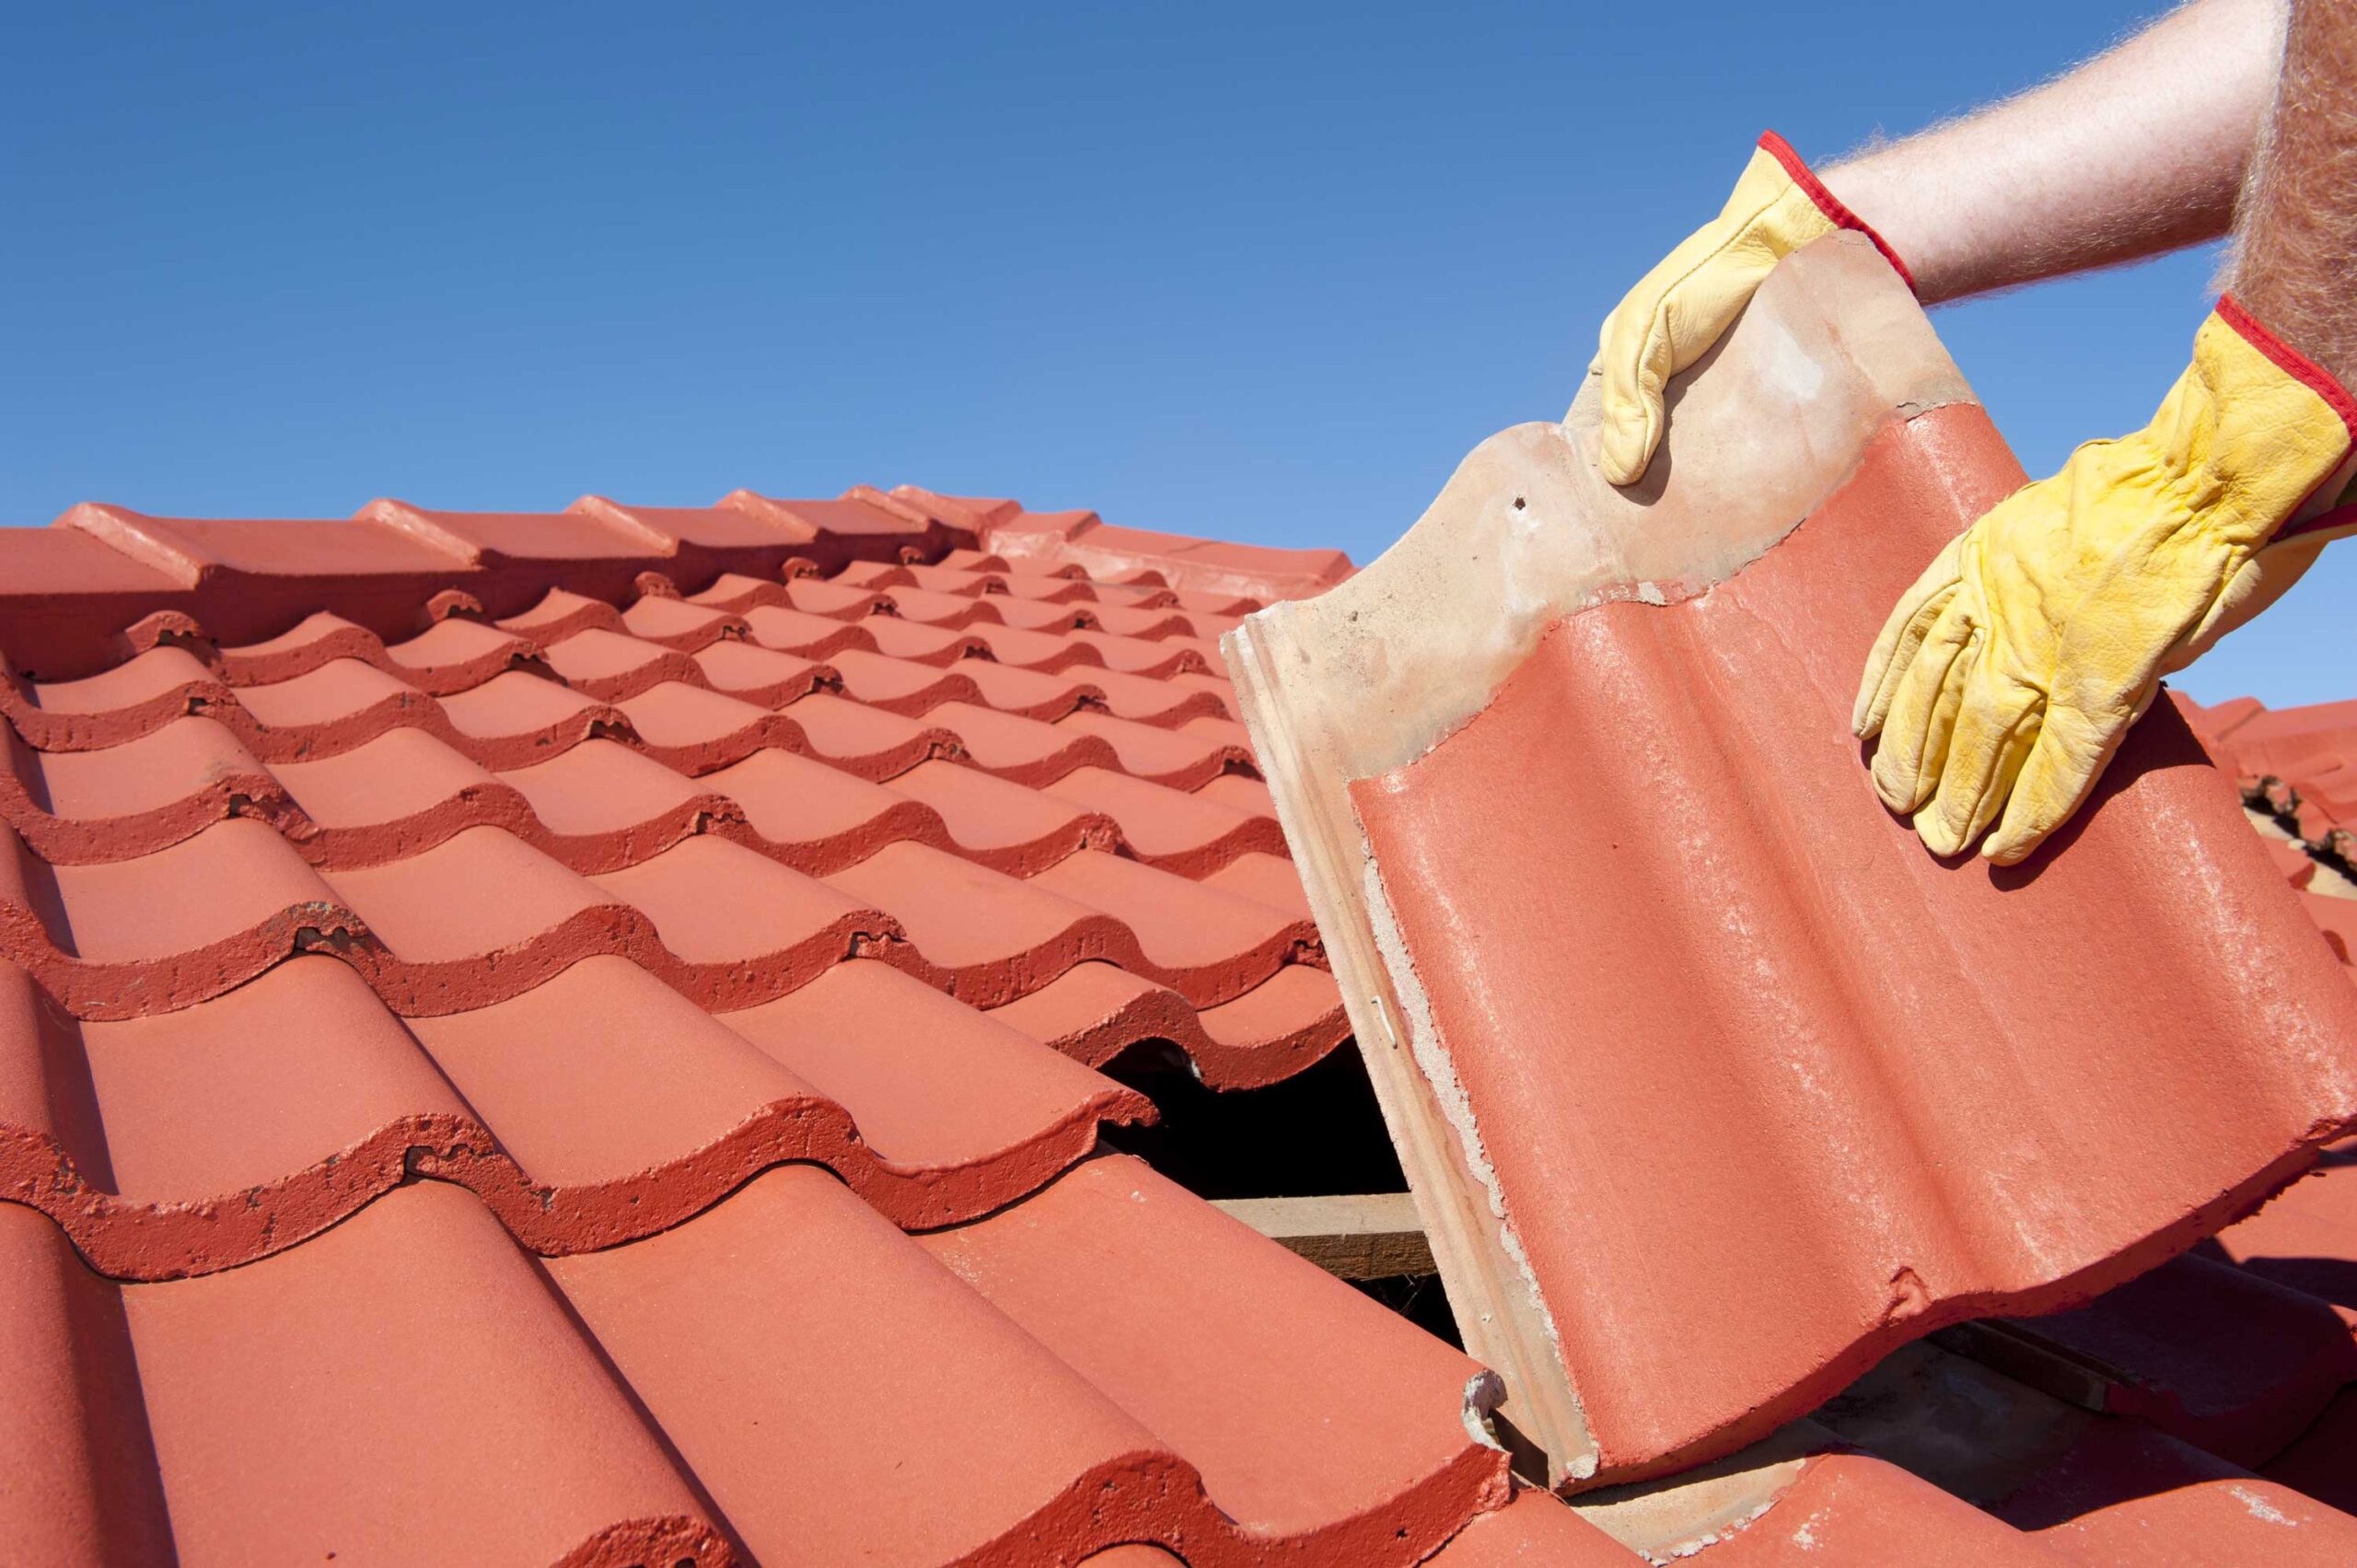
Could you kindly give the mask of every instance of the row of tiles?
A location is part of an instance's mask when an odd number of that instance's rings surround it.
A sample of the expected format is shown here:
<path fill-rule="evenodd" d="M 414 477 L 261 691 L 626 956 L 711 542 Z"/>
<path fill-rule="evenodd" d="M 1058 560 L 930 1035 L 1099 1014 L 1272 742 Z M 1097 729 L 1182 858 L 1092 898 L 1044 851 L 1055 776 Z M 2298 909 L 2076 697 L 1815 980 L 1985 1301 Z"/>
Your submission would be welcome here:
<path fill-rule="evenodd" d="M 119 564 L 105 588 L 177 583 L 188 588 L 236 577 L 248 598 L 261 597 L 269 582 L 298 581 L 312 586 L 438 577 L 501 583 L 501 569 L 555 565 L 590 574 L 618 563 L 707 581 L 726 569 L 770 572 L 928 564 L 994 580 L 981 590 L 1016 594 L 1047 577 L 1086 578 L 1098 601 L 1234 613 L 1278 598 L 1317 594 L 1353 572 L 1342 552 L 1261 547 L 1106 525 L 1093 512 L 1032 512 L 1012 498 L 958 497 L 903 483 L 888 492 L 858 484 L 834 499 L 780 499 L 740 488 L 708 506 L 644 506 L 586 495 L 558 513 L 478 512 L 427 508 L 390 498 L 370 502 L 347 519 L 192 518 L 149 515 L 105 503 L 81 503 L 58 517 L 41 545 L 18 547 L 33 571 L 87 552 L 60 547 L 89 542 L 112 551 Z"/>
<path fill-rule="evenodd" d="M 308 860 L 347 871 L 419 856 L 472 828 L 494 828 L 586 874 L 651 870 L 651 883 L 677 882 L 649 865 L 699 833 L 745 846 L 807 875 L 850 875 L 887 846 L 929 846 L 957 853 L 992 871 L 1127 889 L 1114 897 L 1167 931 L 1248 930 L 1258 943 L 1270 904 L 1294 916 L 1306 944 L 1306 916 L 1264 787 L 1232 768 L 1249 763 L 1239 728 L 1220 719 L 1227 733 L 1204 741 L 1081 709 L 1057 726 L 955 702 L 937 703 L 927 727 L 860 703 L 797 688 L 787 714 L 668 681 L 609 712 L 558 684 L 511 672 L 445 700 L 384 693 L 389 677 L 343 656 L 275 684 L 242 689 L 228 705 L 192 691 L 196 658 L 179 647 L 156 647 L 102 681 L 141 676 L 145 690 L 125 703 L 51 704 L 36 712 L 106 717 L 114 744 L 99 750 L 39 750 L 14 741 L 0 808 L 43 865 L 25 864 L 23 902 L 46 916 L 48 954 L 32 922 L 19 921 L 20 958 L 54 975 L 64 956 L 103 962 L 106 939 L 72 934 L 105 920 L 75 910 L 76 886 L 86 900 L 146 902 L 161 878 L 208 862 L 196 836 L 235 816 L 273 822 Z M 901 889 L 904 902 L 942 903 L 915 883 L 935 867 L 925 856 L 904 856 L 859 874 Z M 1106 953 L 1156 979 L 1176 978 L 1149 955 L 1157 945 L 1116 932 Z M 1029 928 L 1058 924 L 1051 901 L 992 879 L 961 903 L 994 893 L 1031 906 Z M 1059 862 L 1097 849 L 1117 851 L 1128 868 Z M 1190 795 L 1123 769 L 1126 762 L 1193 785 Z M 123 958 L 168 957 L 171 944 L 138 941 Z M 217 918 L 182 947 L 227 938 Z M 1206 958 L 1210 943 L 1160 944 Z M 1202 877 L 1208 886 L 1184 886 L 1165 871 Z M 172 717 L 192 706 L 220 716 Z M 114 877 L 79 874 L 112 865 Z"/>
<path fill-rule="evenodd" d="M 676 652 L 691 653 L 725 637 L 749 637 L 757 621 L 774 641 L 831 641 L 840 646 L 865 645 L 840 629 L 879 618 L 892 624 L 865 630 L 900 650 L 935 659 L 946 648 L 974 648 L 1016 667 L 1062 668 L 1074 664 L 1132 673 L 1200 670 L 1237 618 L 1170 608 L 1150 610 L 998 595 L 942 593 L 908 587 L 854 587 L 851 569 L 830 580 L 800 574 L 776 582 L 732 573 L 687 598 L 659 574 L 642 574 L 636 600 L 624 610 L 558 587 L 524 613 L 492 621 L 459 596 L 436 602 L 428 630 L 389 645 L 372 632 L 331 612 L 317 612 L 278 636 L 246 645 L 219 646 L 188 616 L 161 611 L 136 623 L 124 637 L 127 652 L 173 641 L 199 649 L 230 684 L 273 684 L 340 656 L 359 658 L 436 695 L 465 689 L 517 658 L 537 656 L 585 629 L 622 633 Z M 62 690 L 105 690 L 104 674 L 53 684 Z M 1055 578 L 1064 588 L 1092 588 L 1083 581 Z M 892 575 L 907 575 L 921 568 L 894 567 Z"/>
<path fill-rule="evenodd" d="M 776 643 L 870 647 L 879 633 L 892 650 L 936 660 L 946 651 L 970 651 L 1016 666 L 1061 668 L 1072 664 L 1163 673 L 1216 668 L 1215 640 L 1259 600 L 1096 583 L 1075 575 L 1015 575 L 944 565 L 852 561 L 831 580 L 819 578 L 810 560 L 791 556 L 774 577 L 726 572 L 691 597 L 659 571 L 638 574 L 627 610 L 554 586 L 528 610 L 493 620 L 472 596 L 455 587 L 432 596 L 423 607 L 424 631 L 389 645 L 374 632 L 331 612 L 315 610 L 284 632 L 247 645 L 219 645 L 187 610 L 160 610 L 141 617 L 117 636 L 119 651 L 132 656 L 169 641 L 196 650 L 232 685 L 275 683 L 339 657 L 356 657 L 435 695 L 468 689 L 518 659 L 543 656 L 551 645 L 589 629 L 624 633 L 677 652 L 692 653 L 720 638 L 749 636 L 755 611 Z M 87 710 L 105 706 L 111 670 L 51 683 L 53 705 Z M 813 624 L 825 620 L 855 626 L 869 617 L 893 621 L 860 636 Z M 942 635 L 978 625 L 990 630 L 961 640 Z M 1158 651 L 1142 643 L 1183 638 L 1178 647 Z M 1036 633 L 1060 632 L 1088 635 L 1044 642 Z"/>
<path fill-rule="evenodd" d="M 49 1214 L 102 1274 L 134 1280 L 207 1273 L 295 1246 L 417 1177 L 471 1188 L 525 1247 L 547 1255 L 578 1252 L 651 1234 L 708 1207 L 756 1172 L 792 1161 L 826 1165 L 893 1224 L 914 1230 L 968 1220 L 1028 1192 L 1095 1147 L 1099 1123 L 1151 1121 L 1149 1102 L 1092 1069 L 1132 1045 L 1165 1040 L 1248 1074 L 1286 1074 L 1333 1048 L 1345 1030 L 1323 971 L 1290 965 L 1235 1002 L 1202 1010 L 1106 962 L 1083 962 L 1023 1000 L 984 1013 L 874 959 L 852 958 L 776 1000 L 708 1013 L 625 958 L 592 956 L 510 1000 L 436 1017 L 397 1018 L 351 966 L 303 954 L 215 999 L 161 1015 L 104 1023 L 72 1019 L 17 965 L 0 963 L 0 1195 Z"/>
<path fill-rule="evenodd" d="M 412 1187 L 297 1253 L 209 1280 L 111 1287 L 84 1272 L 47 1229 L 0 1208 L 10 1304 L 0 1336 L 18 1467 L 0 1493 L 11 1535 L 46 1562 L 317 1555 L 530 1562 L 726 1561 L 1074 1562 L 1113 1541 L 1160 1540 L 1188 1562 L 1409 1562 L 1437 1547 L 1444 1568 L 1514 1562 L 2341 1563 L 2353 1549 L 2347 1447 L 2282 1455 L 2258 1474 L 2131 1420 L 2077 1411 L 1927 1346 L 1903 1350 L 1821 1415 L 1711 1473 L 1564 1505 L 1527 1493 L 1504 1509 L 1501 1458 L 1468 1439 L 1462 1413 L 1488 1397 L 1473 1365 L 1238 1229 L 1127 1159 L 1092 1160 L 1030 1201 L 972 1225 L 911 1241 L 816 1171 L 773 1171 L 712 1212 L 650 1241 L 533 1267 L 462 1194 Z M 1072 1258 L 1089 1260 L 1092 1291 L 1070 1289 Z M 1168 1562 L 1143 1550 L 1097 1563 Z"/>
<path fill-rule="evenodd" d="M 842 691 L 851 697 L 810 705 L 811 745 L 852 766 L 871 766 L 924 740 L 905 716 L 949 705 L 976 713 L 977 733 L 938 736 L 951 748 L 970 739 L 977 766 L 1032 773 L 1091 734 L 1108 763 L 1151 777 L 1200 779 L 1250 761 L 1225 680 L 1191 648 L 1122 671 L 1074 634 L 1020 665 L 1004 659 L 982 640 L 957 634 L 916 647 L 891 634 L 888 617 L 852 623 L 817 620 L 823 633 L 766 618 L 749 622 L 749 636 L 717 635 L 689 651 L 613 628 L 579 627 L 527 654 L 498 645 L 439 667 L 441 693 L 344 651 L 330 632 L 317 661 L 287 661 L 289 675 L 272 682 L 236 686 L 189 645 L 160 644 L 103 675 L 65 682 L 11 681 L 0 689 L 0 709 L 26 744 L 41 752 L 68 752 L 120 746 L 191 712 L 214 711 L 266 755 L 283 759 L 345 749 L 397 721 L 435 725 L 486 765 L 515 765 L 593 730 L 646 733 L 649 748 L 703 757 L 716 742 L 758 722 L 759 710 Z M 462 642 L 502 635 L 469 621 L 449 620 Z M 868 711 L 867 728 L 851 730 L 852 715 L 834 709 Z M 1080 721 L 1058 736 L 1045 721 Z M 1079 755 L 1055 772 L 1099 759 Z"/>
<path fill-rule="evenodd" d="M 330 951 L 352 964 L 405 1017 L 459 1012 L 513 998 L 594 952 L 628 957 L 710 1009 L 784 996 L 847 957 L 878 957 L 979 1007 L 1027 997 L 1082 960 L 1104 958 L 1208 1008 L 1237 1000 L 1288 963 L 1322 961 L 1315 926 L 1305 913 L 1257 894 L 1258 864 L 1241 862 L 1196 882 L 1095 849 L 1082 849 L 1022 879 L 918 842 L 900 841 L 824 877 L 804 875 L 726 836 L 697 832 L 623 868 L 583 876 L 499 826 L 470 826 L 422 852 L 375 866 L 315 867 L 271 826 L 239 816 L 154 854 L 100 865 L 53 866 L 29 853 L 12 831 L 0 829 L 0 954 L 29 969 L 64 1009 L 86 1020 L 148 1016 L 220 995 L 300 950 Z"/>
<path fill-rule="evenodd" d="M 1028 1200 L 970 1225 L 911 1238 L 826 1173 L 798 1164 L 765 1172 L 709 1211 L 629 1246 L 541 1261 L 521 1251 L 474 1196 L 432 1182 L 404 1187 L 299 1249 L 207 1278 L 115 1285 L 87 1271 L 45 1217 L 0 1203 L 0 1430 L 15 1460 L 0 1484 L 0 1535 L 39 1562 L 350 1561 L 611 1563 L 693 1561 L 1067 1563 L 1120 1542 L 1159 1541 L 1192 1563 L 1413 1563 L 1506 1495 L 1505 1457 L 1476 1434 L 1494 1385 L 1471 1361 L 1128 1159 L 1087 1161 Z"/>
<path fill-rule="evenodd" d="M 390 500 L 370 504 L 347 521 L 167 518 L 97 503 L 75 506 L 46 529 L 10 529 L 8 557 L 0 616 L 0 654 L 19 671 L 52 680 L 97 674 L 121 660 L 128 630 L 153 615 L 203 622 L 229 645 L 275 638 L 310 612 L 336 611 L 398 643 L 455 607 L 502 618 L 519 615 L 554 587 L 615 603 L 632 596 L 634 583 L 697 590 L 727 574 L 772 582 L 783 573 L 938 567 L 983 580 L 982 592 L 1023 598 L 1221 615 L 1321 590 L 1352 571 L 1341 552 L 1265 549 L 1107 526 L 1092 513 L 1035 514 L 1011 501 L 950 497 L 904 485 L 888 494 L 860 485 L 833 501 L 784 501 L 741 490 L 705 507 L 631 507 L 591 496 L 559 513 L 437 512 Z M 970 583 L 949 575 L 901 584 L 924 593 L 962 592 Z M 1043 586 L 1043 578 L 1087 576 L 1082 592 Z"/>
<path fill-rule="evenodd" d="M 1028 875 L 1083 847 L 1107 849 L 1177 875 L 1202 878 L 1248 854 L 1283 856 L 1287 849 L 1265 785 L 1240 773 L 1216 773 L 1189 792 L 1088 762 L 1032 786 L 962 763 L 925 756 L 878 782 L 785 747 L 763 746 L 699 778 L 613 738 L 593 736 L 522 767 L 487 769 L 426 725 L 399 725 L 326 758 L 263 761 L 229 725 L 203 714 L 171 720 L 146 736 L 101 751 L 37 752 L 9 736 L 0 774 L 0 818 L 52 865 L 98 865 L 157 853 L 236 815 L 271 822 L 315 865 L 377 865 L 428 847 L 467 826 L 500 825 L 581 871 L 620 869 L 694 831 L 722 832 L 804 872 L 822 875 L 900 840 L 925 842 L 1013 875 Z"/>

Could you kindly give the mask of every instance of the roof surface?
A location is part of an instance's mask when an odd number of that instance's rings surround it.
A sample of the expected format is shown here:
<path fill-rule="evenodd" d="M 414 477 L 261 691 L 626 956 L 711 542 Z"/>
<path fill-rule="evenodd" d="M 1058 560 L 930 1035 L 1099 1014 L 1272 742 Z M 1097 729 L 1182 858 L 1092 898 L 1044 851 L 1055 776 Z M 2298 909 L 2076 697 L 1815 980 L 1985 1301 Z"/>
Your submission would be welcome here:
<path fill-rule="evenodd" d="M 1468 1426 L 1487 1384 L 1466 1357 L 1125 1157 L 1093 1154 L 1100 1124 L 1152 1118 L 1145 1098 L 1090 1070 L 1135 1041 L 1175 1041 L 1215 1086 L 1284 1077 L 1336 1046 L 1347 1028 L 1212 645 L 1237 612 L 1348 571 L 1340 555 L 1247 550 L 911 492 L 493 516 L 375 504 L 351 523 L 185 521 L 81 506 L 51 529 L 0 533 L 8 757 L 0 815 L 0 1532 L 31 1561 L 597 1562 L 1072 1560 L 1120 1541 L 1161 1540 L 1198 1562 L 1412 1562 L 1505 1494 L 1504 1458 Z"/>
<path fill-rule="evenodd" d="M 487 517 L 377 505 L 354 523 L 166 522 L 99 507 L 0 538 L 9 768 L 0 774 L 0 1531 L 29 1562 L 979 1562 L 1444 1563 L 1815 1562 L 2349 1562 L 2355 1554 L 2357 1165 L 2338 1159 L 2201 1249 L 2073 1313 L 1912 1348 L 1718 1473 L 1572 1507 L 1508 1484 L 1467 1416 L 1494 1397 L 1478 1365 L 1128 1158 L 1095 1151 L 1098 1127 L 1154 1114 L 1142 1095 L 1090 1070 L 1138 1040 L 1176 1042 L 1213 1084 L 1266 1084 L 1331 1051 L 1347 1030 L 1208 640 L 1249 603 L 1318 589 L 1348 569 L 1336 555 L 1260 552 L 917 493 Z M 2339 879 L 2338 865 L 2284 849 L 2286 871 Z"/>

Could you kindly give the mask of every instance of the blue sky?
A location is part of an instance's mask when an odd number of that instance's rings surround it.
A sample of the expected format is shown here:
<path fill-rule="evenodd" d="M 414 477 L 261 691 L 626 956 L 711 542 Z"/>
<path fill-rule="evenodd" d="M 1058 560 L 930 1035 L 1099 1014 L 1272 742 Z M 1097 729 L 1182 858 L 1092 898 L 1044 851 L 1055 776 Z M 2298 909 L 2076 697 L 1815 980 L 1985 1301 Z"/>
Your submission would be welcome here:
<path fill-rule="evenodd" d="M 1896 134 L 2039 79 L 2128 30 L 2153 5 L 1891 5 L 1805 6 L 890 6 L 17 7 L 0 33 L 0 522 L 41 524 L 81 498 L 184 515 L 343 516 L 378 494 L 449 507 L 551 509 L 591 490 L 640 503 L 698 504 L 741 484 L 788 495 L 900 481 L 1099 510 L 1116 522 L 1375 554 L 1419 511 L 1465 449 L 1502 424 L 1561 412 L 1619 291 L 1720 202 L 1763 125 L 1821 162 L 1878 130 Z M 1940 312 L 1953 352 L 2034 472 L 2055 466 L 2077 440 L 2141 424 L 2183 363 L 2215 257 L 2201 253 Z M 2354 542 L 2183 682 L 2205 699 L 2249 690 L 2278 704 L 2357 693 Z"/>

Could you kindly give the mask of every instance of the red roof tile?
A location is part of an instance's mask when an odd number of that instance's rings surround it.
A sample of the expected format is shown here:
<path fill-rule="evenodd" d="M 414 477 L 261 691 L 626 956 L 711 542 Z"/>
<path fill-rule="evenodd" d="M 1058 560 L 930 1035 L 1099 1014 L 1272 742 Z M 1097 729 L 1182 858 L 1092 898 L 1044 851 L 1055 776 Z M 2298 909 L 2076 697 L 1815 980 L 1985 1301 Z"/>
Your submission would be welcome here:
<path fill-rule="evenodd" d="M 1329 918 L 1327 941 L 1376 958 L 1345 985 L 1402 1000 L 1384 1016 L 1420 1063 L 1437 1128 L 1503 1226 L 1496 1267 L 1526 1288 L 1573 1408 L 1557 1458 L 1574 1479 L 1641 1478 L 1723 1454 L 1817 1404 L 1901 1343 L 1967 1318 L 2056 1310 L 2137 1275 L 2265 1200 L 2357 1121 L 2357 997 L 2173 709 L 2158 708 L 2132 734 L 2088 810 L 2027 867 L 1942 864 L 1872 798 L 1848 721 L 1857 674 L 1893 600 L 1942 543 L 2022 477 L 1888 270 L 1838 241 L 1780 273 L 1680 412 L 1689 443 L 1663 491 L 1612 493 L 1566 444 L 1594 421 L 1592 389 L 1562 427 L 1525 427 L 1485 443 L 1402 543 L 1335 595 L 1254 617 L 1236 651 L 1256 713 L 1295 814 L 1348 840 L 1313 854 L 1321 917 L 1364 888 L 1374 937 Z M 1755 424 L 1794 397 L 1794 355 L 1817 361 L 1789 447 L 1763 452 Z M 2300 1368 L 2309 1420 L 2339 1374 L 2331 1357 Z"/>
<path fill-rule="evenodd" d="M 2269 889 L 2264 856 L 2167 713 L 2141 726 L 2066 849 L 2026 874 L 1941 866 L 1859 786 L 1855 751 L 1838 714 L 1887 605 L 1937 541 L 2019 479 L 1983 421 L 1969 412 L 1929 414 L 1882 437 L 1854 480 L 1782 545 L 1705 598 L 1668 609 L 1608 605 L 1563 622 L 1476 722 L 1357 798 L 1414 963 L 1445 1038 L 1582 1038 L 1558 1112 L 1530 1098 L 1530 1051 L 1455 1053 L 1478 1117 L 1513 1072 L 1521 1116 L 1481 1115 L 1486 1144 L 1554 1314 L 1608 1471 L 1715 1444 L 1814 1402 L 1897 1341 L 2001 1302 L 2033 1307 L 2136 1272 L 2296 1172 L 2313 1138 L 2357 1119 L 2357 1073 L 2314 1050 L 2357 1029 L 2349 989 L 2301 944 L 2293 900 Z M 2264 1002 L 2214 967 L 2235 953 L 2267 954 Z M 1555 737 L 1637 732 L 1660 738 L 1643 749 L 1562 746 Z M 1668 1172 L 1628 1154 L 1681 1144 L 1708 1153 Z M 2100 1213 L 2030 1201 L 2025 1182 L 2047 1193 L 2107 1192 Z M 2084 982 L 2110 971 L 2169 977 L 2138 994 Z M 1686 1217 L 1677 1267 L 1662 1250 L 1665 1202 Z M 1812 869 L 1826 845 L 1853 845 L 1833 883 Z M 2192 920 L 2179 894 L 2192 864 L 2210 896 Z M 1612 1093 L 1613 1137 L 1598 1141 L 1594 1109 Z M 1549 941 L 1530 943 L 1524 922 L 1549 907 Z M 1562 899 L 1570 866 L 1598 897 Z M 2123 1033 L 2141 1041 L 2131 1074 L 2117 1054 Z M 1448 885 L 1481 888 L 1478 900 L 1437 896 Z M 1721 1043 L 1664 1054 L 1664 1039 Z M 1924 1153 L 1963 1138 L 1968 1158 Z M 1941 956 L 1894 970 L 1893 953 Z M 1757 1067 L 1726 1054 L 1752 1040 Z M 1773 1342 L 1745 1327 L 1782 1320 Z"/>

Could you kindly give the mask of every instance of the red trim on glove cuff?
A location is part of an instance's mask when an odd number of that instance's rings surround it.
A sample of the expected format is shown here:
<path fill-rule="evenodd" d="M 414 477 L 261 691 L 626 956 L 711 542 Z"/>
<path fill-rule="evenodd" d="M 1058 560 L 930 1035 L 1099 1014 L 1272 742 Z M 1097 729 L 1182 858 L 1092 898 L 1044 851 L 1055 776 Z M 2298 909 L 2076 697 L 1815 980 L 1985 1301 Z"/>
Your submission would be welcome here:
<path fill-rule="evenodd" d="M 1788 174 L 1827 217 L 1839 227 L 1855 230 L 1867 238 L 1900 276 L 1911 293 L 1916 291 L 1916 284 L 1908 267 L 1883 237 L 1830 192 L 1793 148 L 1772 130 L 1762 133 L 1757 146 L 1777 159 Z"/>
<path fill-rule="evenodd" d="M 2306 521 L 2289 524 L 2281 528 L 2270 538 L 2270 542 L 2280 542 L 2315 533 L 2346 528 L 2357 523 L 2357 502 L 2335 506 Z"/>
<path fill-rule="evenodd" d="M 2220 296 L 2214 311 L 2222 320 L 2285 373 L 2313 389 L 2340 417 L 2350 433 L 2352 444 L 2357 444 L 2357 400 L 2330 374 L 2275 335 L 2228 293 Z"/>
<path fill-rule="evenodd" d="M 2280 369 L 2315 391 L 2341 420 L 2353 446 L 2357 444 L 2357 400 L 2331 375 L 2273 333 L 2229 294 L 2222 294 L 2213 311 L 2221 320 Z M 2274 542 L 2349 525 L 2357 512 L 2357 505 L 2337 505 L 2312 518 L 2288 523 L 2272 535 Z M 2340 470 L 2340 463 L 2316 487 L 2320 492 Z M 2293 514 L 2315 501 L 2313 493 Z"/>

